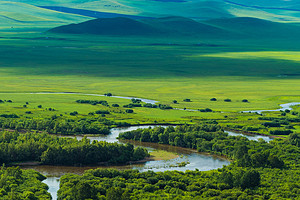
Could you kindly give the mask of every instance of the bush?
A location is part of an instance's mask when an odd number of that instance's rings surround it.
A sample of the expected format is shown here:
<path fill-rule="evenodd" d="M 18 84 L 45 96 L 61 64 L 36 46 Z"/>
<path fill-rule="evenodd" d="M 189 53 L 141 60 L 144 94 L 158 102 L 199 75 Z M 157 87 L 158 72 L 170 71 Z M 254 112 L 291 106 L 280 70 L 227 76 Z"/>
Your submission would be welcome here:
<path fill-rule="evenodd" d="M 71 116 L 75 116 L 79 113 L 76 111 L 74 111 L 70 113 Z"/>
<path fill-rule="evenodd" d="M 131 99 L 132 103 L 136 103 L 137 104 L 141 103 L 141 100 L 139 99 L 133 99 L 135 98 Z"/>
<path fill-rule="evenodd" d="M 199 109 L 200 112 L 212 112 L 212 109 L 208 108 L 204 108 L 206 109 Z"/>
<path fill-rule="evenodd" d="M 248 102 L 248 100 L 247 99 L 243 99 L 242 102 Z"/>
<path fill-rule="evenodd" d="M 112 107 L 119 107 L 119 105 L 117 104 L 112 104 Z"/>
<path fill-rule="evenodd" d="M 148 103 L 147 103 L 143 105 L 143 107 L 152 108 L 157 108 L 158 106 L 154 104 Z"/>
<path fill-rule="evenodd" d="M 135 112 L 131 109 L 126 109 L 126 113 L 132 113 Z"/>
<path fill-rule="evenodd" d="M 271 130 L 270 133 L 270 134 L 275 135 L 288 135 L 292 133 L 293 133 L 293 131 L 284 129 L 281 130 L 279 129 L 275 130 Z"/>
<path fill-rule="evenodd" d="M 99 110 L 94 112 L 97 114 L 110 114 L 110 112 L 108 111 L 103 110 Z"/>
<path fill-rule="evenodd" d="M 191 100 L 189 99 L 185 99 L 182 101 L 187 102 L 191 102 Z"/>
<path fill-rule="evenodd" d="M 159 108 L 164 110 L 167 109 L 173 109 L 171 106 L 162 104 L 159 104 Z"/>
<path fill-rule="evenodd" d="M 231 99 L 227 99 L 229 98 L 223 100 L 226 102 L 231 102 Z"/>
<path fill-rule="evenodd" d="M 282 125 L 280 123 L 276 122 L 266 122 L 262 123 L 263 126 L 268 127 L 279 127 Z"/>
<path fill-rule="evenodd" d="M 112 96 L 112 93 L 105 93 L 104 96 L 108 96 L 108 97 Z"/>
<path fill-rule="evenodd" d="M 215 98 L 211 98 L 210 101 L 217 101 L 217 99 Z"/>
<path fill-rule="evenodd" d="M 19 118 L 19 116 L 15 114 L 1 114 L 0 117 L 9 118 Z"/>
<path fill-rule="evenodd" d="M 137 107 L 141 107 L 143 106 L 139 103 L 131 103 L 127 105 L 122 106 L 125 108 L 130 108 Z"/>

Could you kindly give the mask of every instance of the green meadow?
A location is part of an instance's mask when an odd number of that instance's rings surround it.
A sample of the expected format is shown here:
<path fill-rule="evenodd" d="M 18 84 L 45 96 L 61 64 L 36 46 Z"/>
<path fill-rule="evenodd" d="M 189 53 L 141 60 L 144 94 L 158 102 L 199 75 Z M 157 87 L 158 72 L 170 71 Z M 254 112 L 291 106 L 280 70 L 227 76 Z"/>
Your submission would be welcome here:
<path fill-rule="evenodd" d="M 189 38 L 178 39 L 172 38 L 159 39 L 155 38 L 132 37 L 126 38 L 98 36 L 57 35 L 45 33 L 41 35 L 28 34 L 23 37 L 15 39 L 6 34 L 0 41 L 2 47 L 0 51 L 0 81 L 1 87 L 0 92 L 4 93 L 33 92 L 72 92 L 102 94 L 110 92 L 114 95 L 151 99 L 156 100 L 163 104 L 169 104 L 176 108 L 200 109 L 205 108 L 210 108 L 216 111 L 236 112 L 236 111 L 279 108 L 278 104 L 299 101 L 299 62 L 297 49 L 292 51 L 290 45 L 279 41 L 257 41 L 241 40 L 221 41 L 209 39 Z M 212 97 L 217 98 L 216 102 L 209 101 Z M 247 99 L 250 103 L 243 103 L 242 99 Z M 172 100 L 177 100 L 179 104 L 172 104 Z M 233 102 L 224 102 L 228 97 Z M 191 102 L 183 102 L 187 98 L 191 99 Z M 250 44 L 245 47 L 245 43 Z"/>

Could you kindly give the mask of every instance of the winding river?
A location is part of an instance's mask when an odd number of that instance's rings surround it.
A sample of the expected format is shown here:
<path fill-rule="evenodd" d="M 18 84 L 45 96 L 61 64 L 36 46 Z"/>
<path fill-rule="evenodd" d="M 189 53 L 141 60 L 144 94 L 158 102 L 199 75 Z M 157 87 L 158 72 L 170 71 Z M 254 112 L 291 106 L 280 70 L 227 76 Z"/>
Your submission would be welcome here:
<path fill-rule="evenodd" d="M 143 171 L 152 170 L 158 172 L 158 171 L 162 172 L 168 170 L 176 170 L 180 171 L 193 170 L 197 169 L 201 171 L 206 171 L 220 168 L 224 165 L 230 164 L 230 162 L 222 157 L 199 153 L 194 150 L 159 144 L 130 141 L 132 143 L 136 146 L 141 146 L 147 148 L 150 152 L 156 149 L 171 152 L 178 154 L 177 158 L 168 160 L 148 161 L 144 163 L 119 166 L 92 166 L 82 167 L 60 166 L 48 166 L 44 165 L 36 166 L 21 166 L 25 169 L 34 169 L 47 176 L 47 179 L 42 182 L 46 183 L 49 187 L 49 191 L 51 194 L 53 199 L 57 199 L 57 192 L 59 188 L 59 180 L 61 176 L 67 173 L 83 174 L 85 170 L 91 169 L 102 168 L 129 169 L 136 169 Z M 138 129 L 139 128 L 146 128 L 150 126 L 133 126 L 135 127 L 117 128 L 111 129 L 111 134 L 104 136 L 92 136 L 88 137 L 91 141 L 95 140 L 100 141 L 114 142 L 123 143 L 117 139 L 119 133 Z M 233 136 L 241 136 L 246 137 L 250 140 L 255 140 L 262 139 L 268 142 L 272 139 L 266 136 L 254 135 L 246 135 L 229 131 L 224 131 Z M 282 109 L 272 110 L 267 110 L 245 111 L 243 112 L 256 112 L 260 113 L 266 111 L 278 111 L 284 109 L 292 110 L 291 106 L 299 105 L 300 103 L 294 102 L 295 103 L 281 104 Z M 26 93 L 29 94 L 63 94 L 93 96 L 103 96 L 105 95 L 94 94 L 72 93 Z M 140 98 L 139 98 L 142 102 L 154 104 L 159 102 L 158 101 Z M 110 96 L 113 98 L 131 99 L 137 97 Z M 183 167 L 179 167 L 178 164 L 183 162 L 188 163 Z M 83 138 L 80 136 L 76 136 L 78 140 Z M 73 136 L 63 136 L 66 137 L 75 137 Z M 197 111 L 195 110 L 187 110 L 190 111 Z"/>
<path fill-rule="evenodd" d="M 137 169 L 143 171 L 152 170 L 158 172 L 158 171 L 175 170 L 182 171 L 199 169 L 201 171 L 206 171 L 223 167 L 223 165 L 227 165 L 231 163 L 222 157 L 199 153 L 193 150 L 167 145 L 158 144 L 150 143 L 145 143 L 133 141 L 131 142 L 136 146 L 140 146 L 144 147 L 148 149 L 148 151 L 152 151 L 156 149 L 171 152 L 178 154 L 177 158 L 168 160 L 148 161 L 145 163 L 136 164 L 119 166 L 91 166 L 83 167 L 61 166 L 49 166 L 45 165 L 33 166 L 22 166 L 23 169 L 33 169 L 49 177 L 42 182 L 46 183 L 49 187 L 49 191 L 51 194 L 53 199 L 57 199 L 57 192 L 59 188 L 59 179 L 63 174 L 69 173 L 82 174 L 86 170 L 90 169 L 103 168 L 128 169 Z M 145 128 L 145 126 L 134 126 L 136 127 L 119 128 L 115 128 L 111 130 L 111 134 L 105 136 L 101 136 L 87 137 L 91 140 L 112 142 L 116 142 L 123 143 L 116 139 L 121 132 L 135 130 L 139 128 Z M 183 167 L 178 167 L 178 164 L 183 162 L 187 163 L 187 165 Z M 83 137 L 75 137 L 79 140 Z"/>
<path fill-rule="evenodd" d="M 141 146 L 147 148 L 150 152 L 156 149 L 171 152 L 178 154 L 177 158 L 168 160 L 148 161 L 145 163 L 117 166 L 91 166 L 83 167 L 61 166 L 49 166 L 45 165 L 35 166 L 23 166 L 22 169 L 34 169 L 47 176 L 47 179 L 42 182 L 46 183 L 49 187 L 49 193 L 51 193 L 53 199 L 57 199 L 57 192 L 59 188 L 59 180 L 61 176 L 67 173 L 83 174 L 85 170 L 91 169 L 102 168 L 111 168 L 123 170 L 126 169 L 138 169 L 139 171 L 143 171 L 152 170 L 156 172 L 160 171 L 161 172 L 169 170 L 175 170 L 182 171 L 199 169 L 201 171 L 206 171 L 223 167 L 223 165 L 227 165 L 231 163 L 222 157 L 199 153 L 194 150 L 166 145 L 152 143 L 148 143 L 133 141 L 125 141 L 130 142 L 136 146 Z M 148 128 L 149 126 L 134 126 L 135 127 L 118 128 L 114 128 L 111 130 L 111 134 L 104 136 L 92 136 L 86 137 L 92 141 L 94 140 L 101 141 L 114 142 L 123 143 L 117 139 L 118 135 L 123 132 L 134 130 L 141 128 Z M 251 140 L 258 140 L 260 137 L 266 141 L 272 140 L 267 136 L 245 135 L 239 133 L 235 133 L 230 131 L 226 131 L 229 135 L 236 136 L 242 136 L 246 137 Z M 182 162 L 189 163 L 183 167 L 178 167 L 178 163 L 182 163 Z M 82 139 L 82 136 L 77 136 L 78 140 Z M 63 137 L 70 137 L 74 138 L 75 136 L 60 136 Z M 150 126 L 151 127 L 156 127 L 154 126 Z"/>

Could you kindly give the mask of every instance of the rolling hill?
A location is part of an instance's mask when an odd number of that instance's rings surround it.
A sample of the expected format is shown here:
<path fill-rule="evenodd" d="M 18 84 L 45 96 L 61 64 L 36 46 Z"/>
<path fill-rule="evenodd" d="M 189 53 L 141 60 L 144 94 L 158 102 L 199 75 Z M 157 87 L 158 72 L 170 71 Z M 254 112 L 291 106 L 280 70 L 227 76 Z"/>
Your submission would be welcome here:
<path fill-rule="evenodd" d="M 128 18 L 119 18 L 106 18 L 90 20 L 86 22 L 75 24 L 66 25 L 62 26 L 49 30 L 49 32 L 56 33 L 79 34 L 86 34 L 109 35 L 122 35 L 120 36 L 128 35 L 151 36 L 202 36 L 202 37 L 206 36 L 212 37 L 220 35 L 229 35 L 229 31 L 224 31 L 223 29 L 219 28 L 209 25 L 197 22 L 191 19 L 180 17 L 167 17 L 163 18 L 151 19 L 136 20 Z"/>
<path fill-rule="evenodd" d="M 300 31 L 300 26 L 292 24 L 274 22 L 255 18 L 243 17 L 238 17 L 240 18 L 220 19 L 210 20 L 206 22 L 209 25 L 221 28 L 232 32 L 239 33 L 246 36 L 251 38 L 255 37 L 272 38 L 298 38 Z"/>
<path fill-rule="evenodd" d="M 48 31 L 54 33 L 77 34 L 115 35 L 124 36 L 132 35 L 147 36 L 185 36 L 189 37 L 192 36 L 196 37 L 215 38 L 221 37 L 226 38 L 297 38 L 300 33 L 300 26 L 289 24 L 273 22 L 259 19 L 246 17 L 210 20 L 202 22 L 198 22 L 189 18 L 179 17 L 169 17 L 137 20 L 128 18 L 123 18 L 120 17 L 116 18 L 105 18 L 90 20 L 82 23 L 66 25 L 54 28 Z"/>
<path fill-rule="evenodd" d="M 146 24 L 132 19 L 118 17 L 120 18 L 104 18 L 91 20 L 83 23 L 67 25 L 55 28 L 50 30 L 50 32 L 60 33 L 77 34 L 86 34 L 109 35 L 152 35 L 163 34 L 160 30 L 150 26 Z"/>
<path fill-rule="evenodd" d="M 33 28 L 48 29 L 49 27 L 53 27 L 71 23 L 85 21 L 93 18 L 72 14 L 62 13 L 45 9 L 40 8 L 32 5 L 22 3 L 18 3 L 5 1 L 0 1 L 0 29 L 3 31 L 8 30 L 12 31 L 29 28 L 31 29 Z"/>
<path fill-rule="evenodd" d="M 126 15 L 140 17 L 152 17 L 181 16 L 198 20 L 206 20 L 223 18 L 244 17 L 251 17 L 274 21 L 281 22 L 300 22 L 300 4 L 293 0 L 288 1 L 278 0 L 267 0 L 263 1 L 255 0 L 245 0 L 241 1 L 235 0 L 66 0 L 62 1 L 58 0 L 47 0 L 43 1 L 25 0 L 9 0 L 12 2 L 20 2 L 53 10 L 58 10 L 63 13 L 74 14 L 91 17 L 92 12 L 108 13 L 112 15 L 107 17 L 129 17 L 127 16 L 115 16 L 118 15 Z M 105 16 L 99 15 L 99 19 Z"/>

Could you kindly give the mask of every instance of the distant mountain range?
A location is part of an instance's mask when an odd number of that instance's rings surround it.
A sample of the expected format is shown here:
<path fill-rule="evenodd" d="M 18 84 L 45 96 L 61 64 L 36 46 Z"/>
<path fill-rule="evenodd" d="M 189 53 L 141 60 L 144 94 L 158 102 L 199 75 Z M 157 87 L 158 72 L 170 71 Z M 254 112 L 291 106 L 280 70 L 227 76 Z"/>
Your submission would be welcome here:
<path fill-rule="evenodd" d="M 263 19 L 275 22 L 289 22 L 296 23 L 300 22 L 300 2 L 295 0 L 203 0 L 45 0 L 41 1 L 31 0 L 6 0 L 0 2 L 0 29 L 21 28 L 38 28 L 43 29 L 52 28 L 60 25 L 72 23 L 78 23 L 97 18 L 107 18 L 124 17 L 138 20 L 143 19 L 168 17 L 169 16 L 179 16 L 192 19 L 198 21 L 202 21 L 241 17 L 247 17 Z"/>
<path fill-rule="evenodd" d="M 261 19 L 244 17 L 240 18 L 235 18 L 217 19 L 199 22 L 194 20 L 182 17 L 168 17 L 160 18 L 138 19 L 133 19 L 122 17 L 115 18 L 105 18 L 90 20 L 82 23 L 66 25 L 51 29 L 48 31 L 53 33 L 74 34 L 85 34 L 108 35 L 129 36 L 127 35 L 142 36 L 183 36 L 204 37 L 208 38 L 219 37 L 242 38 L 240 37 L 255 38 L 259 37 L 268 38 L 273 37 L 296 38 L 300 35 L 300 26 L 289 24 L 273 22 Z"/>

